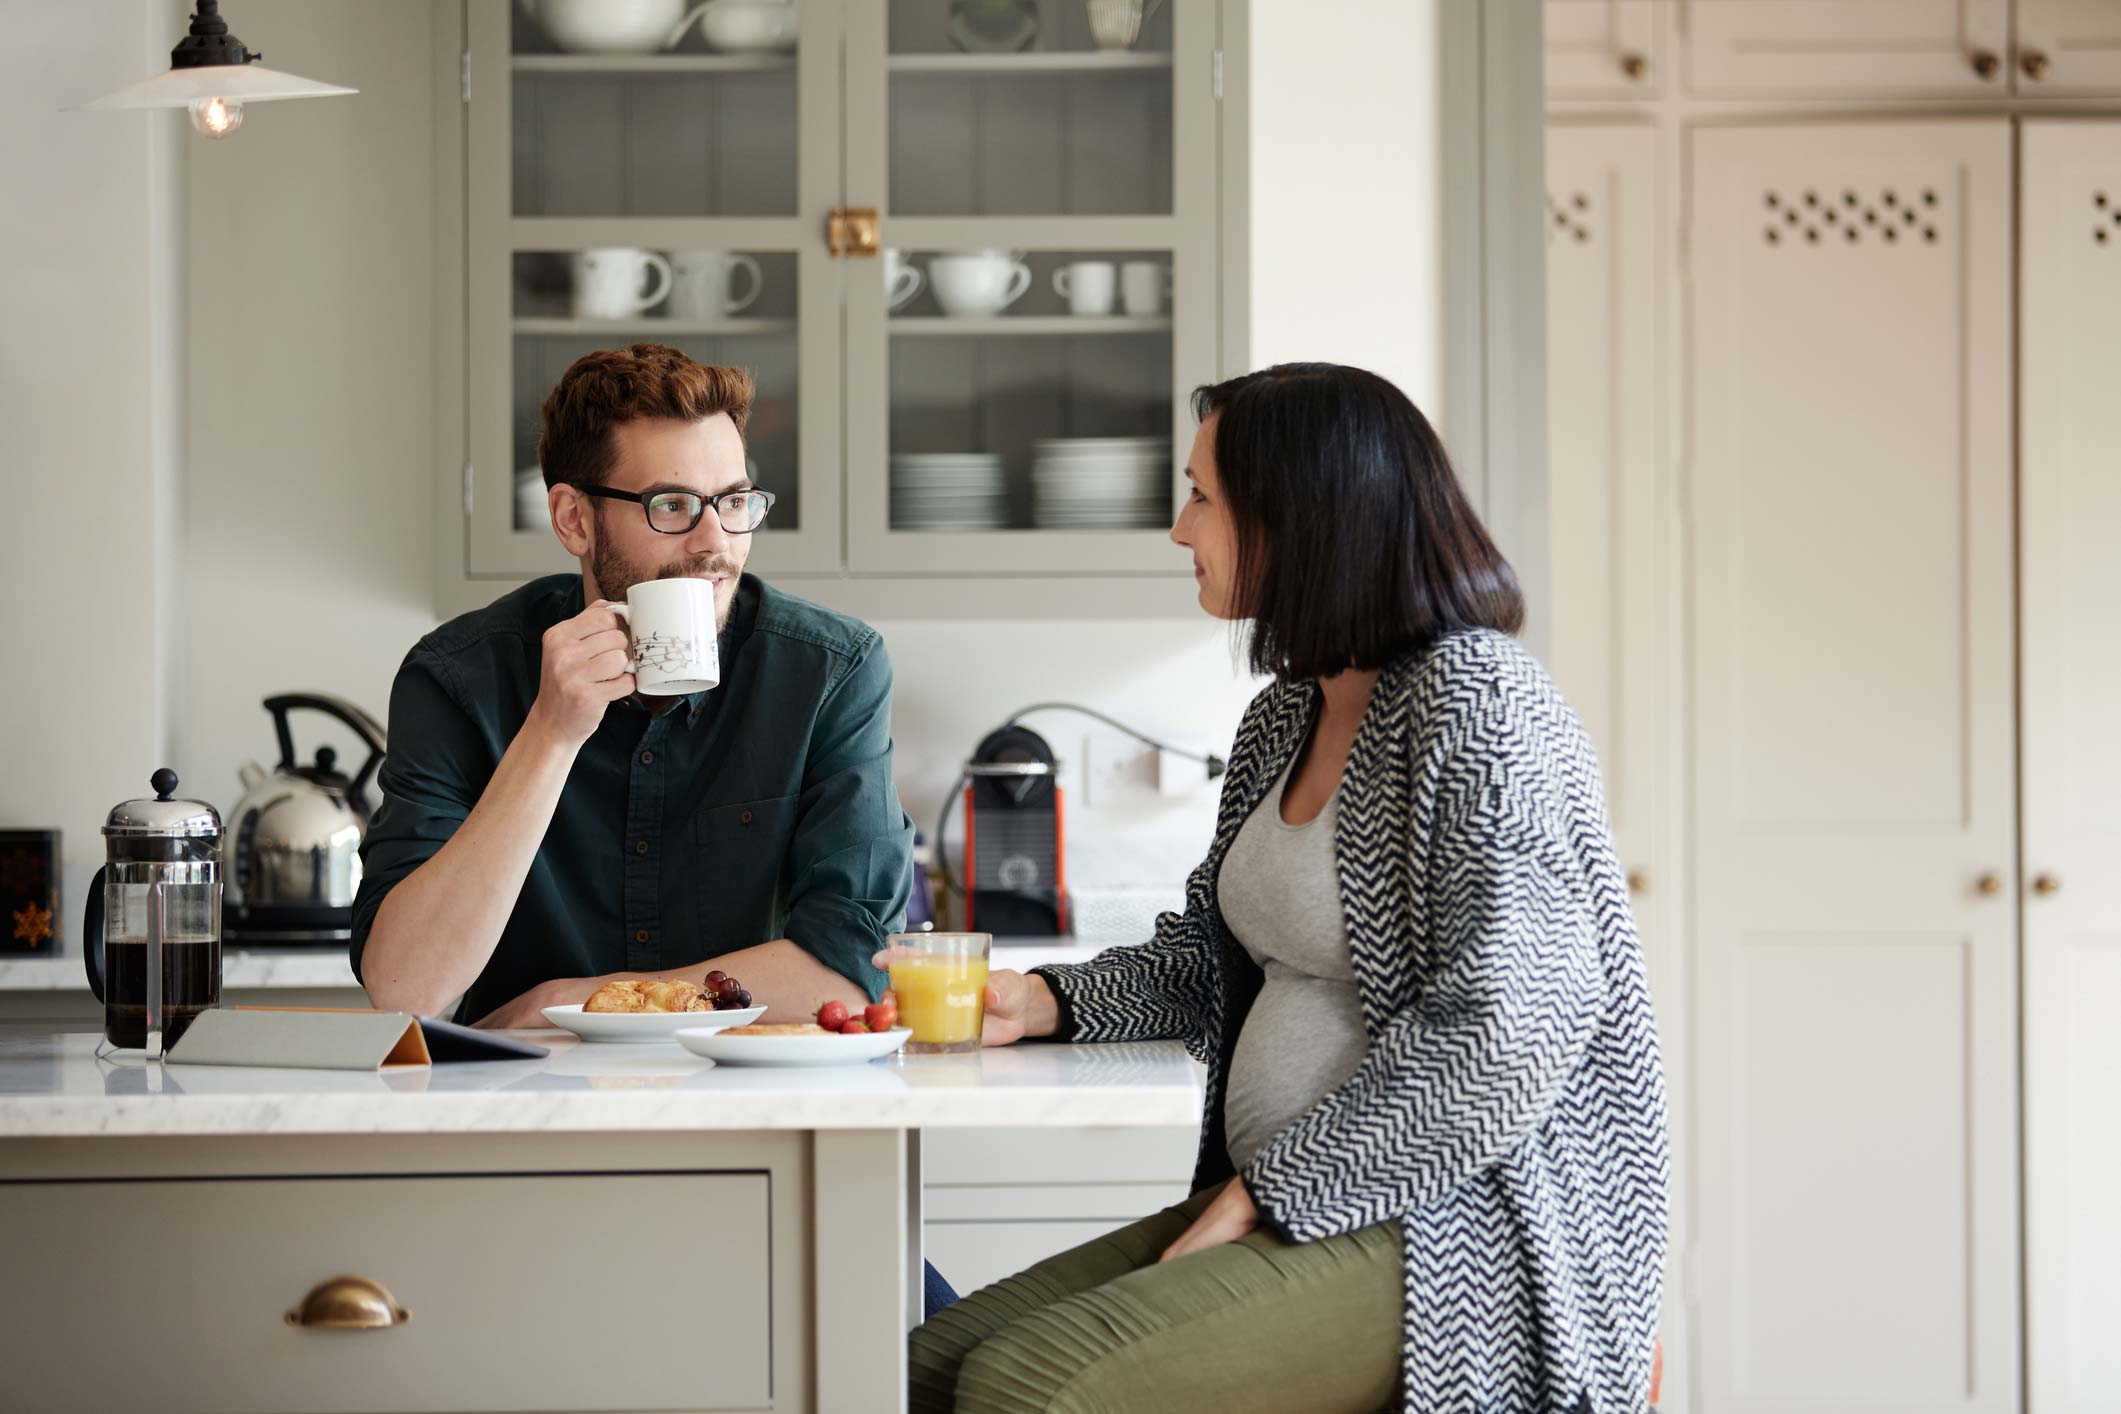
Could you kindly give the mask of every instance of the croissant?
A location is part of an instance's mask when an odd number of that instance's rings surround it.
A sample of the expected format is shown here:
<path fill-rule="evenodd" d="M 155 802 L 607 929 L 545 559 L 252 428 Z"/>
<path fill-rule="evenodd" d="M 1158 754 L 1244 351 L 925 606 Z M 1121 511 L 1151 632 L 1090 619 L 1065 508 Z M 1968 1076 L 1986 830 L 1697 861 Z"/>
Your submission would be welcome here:
<path fill-rule="evenodd" d="M 648 980 L 626 979 L 608 983 L 598 989 L 584 1004 L 584 1012 L 623 1013 L 669 1013 L 713 1010 L 713 1005 L 697 984 L 681 980 Z"/>
<path fill-rule="evenodd" d="M 712 1010 L 712 1004 L 697 984 L 681 980 L 645 982 L 641 988 L 649 1003 L 647 1010 L 659 1012 L 687 1012 Z"/>

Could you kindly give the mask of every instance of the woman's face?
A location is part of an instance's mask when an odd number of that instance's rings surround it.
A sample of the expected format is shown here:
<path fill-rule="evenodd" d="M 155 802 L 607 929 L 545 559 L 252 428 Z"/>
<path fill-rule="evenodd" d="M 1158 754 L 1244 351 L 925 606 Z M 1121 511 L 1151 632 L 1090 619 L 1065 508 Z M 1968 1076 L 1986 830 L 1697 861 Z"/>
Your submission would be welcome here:
<path fill-rule="evenodd" d="M 1215 430 L 1220 416 L 1216 413 L 1200 425 L 1185 470 L 1191 488 L 1169 536 L 1174 543 L 1192 552 L 1199 603 L 1212 616 L 1228 619 L 1244 617 L 1234 606 L 1237 549 L 1235 529 L 1222 500 L 1214 459 Z"/>

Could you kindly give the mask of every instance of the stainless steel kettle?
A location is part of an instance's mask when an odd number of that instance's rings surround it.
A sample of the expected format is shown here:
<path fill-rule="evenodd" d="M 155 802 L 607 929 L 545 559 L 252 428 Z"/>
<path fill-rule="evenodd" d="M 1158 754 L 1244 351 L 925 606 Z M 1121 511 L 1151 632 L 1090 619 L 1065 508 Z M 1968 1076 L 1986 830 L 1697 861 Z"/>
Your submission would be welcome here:
<path fill-rule="evenodd" d="M 264 706 L 273 717 L 281 754 L 270 774 L 252 762 L 240 769 L 246 792 L 230 817 L 226 849 L 224 932 L 227 943 L 245 945 L 343 945 L 351 939 L 353 900 L 361 878 L 360 846 L 372 806 L 365 794 L 386 752 L 385 731 L 367 712 L 340 698 L 315 694 L 286 694 L 265 699 Z M 351 778 L 337 770 L 337 753 L 329 746 L 319 746 L 310 765 L 298 764 L 288 716 L 301 708 L 318 711 L 347 725 L 368 748 L 368 756 Z"/>

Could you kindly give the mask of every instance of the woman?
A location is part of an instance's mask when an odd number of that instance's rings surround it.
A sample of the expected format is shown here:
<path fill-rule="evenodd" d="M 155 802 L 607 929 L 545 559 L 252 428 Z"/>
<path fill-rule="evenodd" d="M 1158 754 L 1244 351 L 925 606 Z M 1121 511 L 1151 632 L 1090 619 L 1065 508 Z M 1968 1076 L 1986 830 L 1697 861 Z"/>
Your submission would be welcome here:
<path fill-rule="evenodd" d="M 1181 1038 L 1208 1068 L 1202 1142 L 1191 1200 L 961 1300 L 912 1335 L 915 1410 L 1621 1411 L 1646 1407 L 1666 1237 L 1666 1134 L 1661 1073 L 1642 959 L 1607 825 L 1596 760 L 1581 725 L 1539 665 L 1512 641 L 1524 613 L 1515 578 L 1465 499 L 1431 427 L 1396 387 L 1359 369 L 1304 363 L 1274 367 L 1198 391 L 1190 493 L 1171 538 L 1192 552 L 1203 608 L 1249 624 L 1251 663 L 1272 678 L 1240 725 L 1210 853 L 1189 880 L 1185 912 L 1161 916 L 1153 941 L 1081 963 L 992 975 L 984 1041 L 1039 1036 L 1083 1042 Z"/>

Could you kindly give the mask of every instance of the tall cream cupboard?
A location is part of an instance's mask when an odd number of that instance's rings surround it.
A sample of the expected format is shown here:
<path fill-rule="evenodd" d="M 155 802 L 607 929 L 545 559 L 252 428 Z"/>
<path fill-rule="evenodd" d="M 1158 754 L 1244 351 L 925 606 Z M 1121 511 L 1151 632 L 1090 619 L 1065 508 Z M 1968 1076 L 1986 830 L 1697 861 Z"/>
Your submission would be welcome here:
<path fill-rule="evenodd" d="M 2022 0 L 1908 0 L 1890 5 L 1549 0 L 1548 256 L 1554 669 L 1599 743 L 1658 1001 L 1674 1107 L 1674 1233 L 1664 1324 L 1667 1411 L 2112 1411 L 2121 1402 L 2121 1026 L 2121 186 L 2121 5 Z"/>

